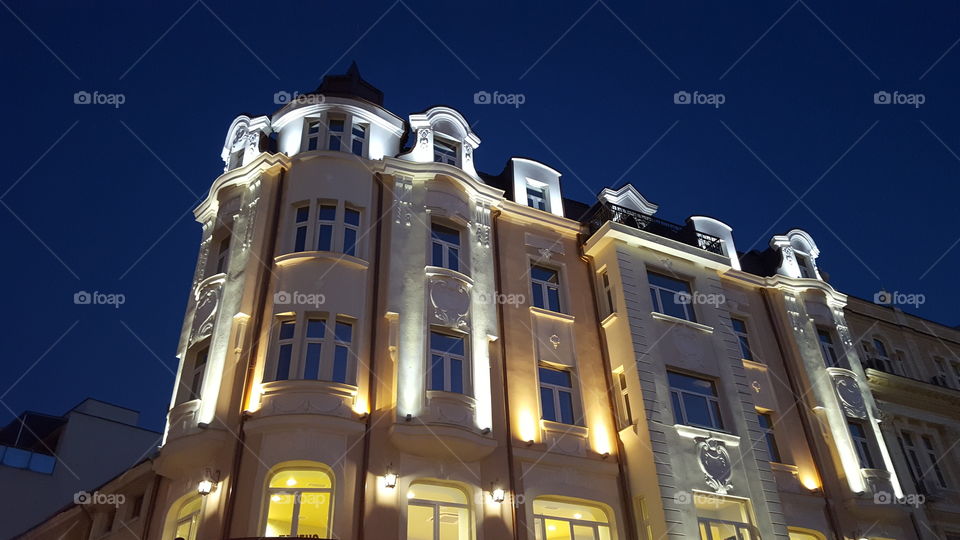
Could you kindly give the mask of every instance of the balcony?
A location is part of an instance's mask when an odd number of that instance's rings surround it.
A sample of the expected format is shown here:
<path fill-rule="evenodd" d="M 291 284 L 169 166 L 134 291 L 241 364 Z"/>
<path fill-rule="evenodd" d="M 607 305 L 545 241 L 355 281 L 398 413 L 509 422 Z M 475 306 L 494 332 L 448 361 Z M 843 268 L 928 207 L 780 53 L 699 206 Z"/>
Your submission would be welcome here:
<path fill-rule="evenodd" d="M 586 214 L 582 221 L 588 226 L 591 235 L 607 222 L 611 221 L 645 231 L 652 234 L 673 240 L 725 257 L 721 239 L 711 235 L 697 231 L 689 220 L 685 225 L 673 223 L 629 208 L 610 203 L 601 202 Z"/>

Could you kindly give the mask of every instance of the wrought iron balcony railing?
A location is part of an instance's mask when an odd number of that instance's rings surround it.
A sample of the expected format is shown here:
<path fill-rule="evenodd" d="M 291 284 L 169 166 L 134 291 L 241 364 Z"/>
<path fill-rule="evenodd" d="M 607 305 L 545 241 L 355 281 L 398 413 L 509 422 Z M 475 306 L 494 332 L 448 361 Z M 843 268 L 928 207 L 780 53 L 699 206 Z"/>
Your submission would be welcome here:
<path fill-rule="evenodd" d="M 584 221 L 589 228 L 591 234 L 595 232 L 607 221 L 613 221 L 686 244 L 715 254 L 724 255 L 721 238 L 697 231 L 691 222 L 682 225 L 674 223 L 628 208 L 611 203 L 601 202 L 584 217 Z"/>

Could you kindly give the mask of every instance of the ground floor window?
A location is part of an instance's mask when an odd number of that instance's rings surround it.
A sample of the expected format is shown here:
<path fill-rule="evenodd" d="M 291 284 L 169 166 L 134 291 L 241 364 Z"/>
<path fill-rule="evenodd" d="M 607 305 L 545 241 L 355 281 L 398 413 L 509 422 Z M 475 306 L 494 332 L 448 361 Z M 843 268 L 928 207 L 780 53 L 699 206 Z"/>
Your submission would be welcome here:
<path fill-rule="evenodd" d="M 536 540 L 611 540 L 609 518 L 606 512 L 598 506 L 572 501 L 564 501 L 547 498 L 538 498 L 533 502 L 535 536 Z"/>
<path fill-rule="evenodd" d="M 331 538 L 331 518 L 333 487 L 332 479 L 329 473 L 321 469 L 286 469 L 273 474 L 267 490 L 268 504 L 267 520 L 264 535 L 268 537 L 293 536 L 320 538 Z"/>
<path fill-rule="evenodd" d="M 407 520 L 407 540 L 467 540 L 473 537 L 467 495 L 462 489 L 448 485 L 420 482 L 412 483 L 407 494 L 408 505 Z"/>
<path fill-rule="evenodd" d="M 199 524 L 202 499 L 198 494 L 185 502 L 178 511 L 176 519 L 175 538 L 186 540 L 195 540 L 197 536 L 197 529 Z"/>
<path fill-rule="evenodd" d="M 822 533 L 813 530 L 794 527 L 790 527 L 788 530 L 790 540 L 826 540 L 826 537 Z"/>
<path fill-rule="evenodd" d="M 748 500 L 721 496 L 709 493 L 695 492 L 694 497 L 701 540 L 760 540 L 759 532 L 753 524 Z"/>

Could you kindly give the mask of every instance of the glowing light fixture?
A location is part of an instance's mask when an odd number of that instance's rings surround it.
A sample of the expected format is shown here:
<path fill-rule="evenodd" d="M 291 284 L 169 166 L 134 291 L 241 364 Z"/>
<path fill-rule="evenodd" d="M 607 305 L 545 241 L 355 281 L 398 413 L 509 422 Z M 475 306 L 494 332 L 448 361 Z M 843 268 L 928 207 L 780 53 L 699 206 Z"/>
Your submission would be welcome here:
<path fill-rule="evenodd" d="M 212 471 L 209 469 L 204 470 L 204 478 L 197 484 L 197 491 L 200 495 L 205 496 L 216 490 L 219 480 L 220 475 L 219 471 Z"/>
<path fill-rule="evenodd" d="M 297 483 L 296 479 L 292 477 L 286 481 L 286 485 L 291 487 L 296 485 Z"/>
<path fill-rule="evenodd" d="M 498 503 L 502 503 L 505 499 L 505 490 L 501 488 L 494 488 L 491 492 L 491 498 L 494 502 Z"/>
<path fill-rule="evenodd" d="M 398 474 L 391 470 L 383 476 L 383 483 L 384 487 L 389 488 L 395 488 L 397 484 L 398 480 Z"/>

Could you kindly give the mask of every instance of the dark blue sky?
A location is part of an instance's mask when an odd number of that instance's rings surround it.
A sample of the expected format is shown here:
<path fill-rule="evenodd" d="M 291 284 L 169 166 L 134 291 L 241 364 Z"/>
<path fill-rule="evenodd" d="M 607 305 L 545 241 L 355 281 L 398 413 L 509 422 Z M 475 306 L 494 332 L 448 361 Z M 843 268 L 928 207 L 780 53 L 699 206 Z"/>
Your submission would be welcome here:
<path fill-rule="evenodd" d="M 587 200 L 603 187 L 627 180 L 661 208 L 658 215 L 677 222 L 692 214 L 710 214 L 732 225 L 739 249 L 764 246 L 771 236 L 797 226 L 811 232 L 822 250 L 820 264 L 840 290 L 869 299 L 881 288 L 925 295 L 926 303 L 909 312 L 957 325 L 955 269 L 960 261 L 955 207 L 960 196 L 960 99 L 956 93 L 960 61 L 960 10 L 954 2 L 749 2 L 537 2 L 533 3 L 355 2 L 65 2 L 55 8 L 46 3 L 4 0 L 0 13 L 5 130 L 0 133 L 6 172 L 0 180 L 5 315 L 0 340 L 0 417 L 29 408 L 57 414 L 89 395 L 143 411 L 143 424 L 161 430 L 173 380 L 174 355 L 201 231 L 189 212 L 223 168 L 219 155 L 228 125 L 238 113 L 270 114 L 275 91 L 313 90 L 326 72 L 341 73 L 355 59 L 365 78 L 386 92 L 386 106 L 401 116 L 443 103 L 462 111 L 483 141 L 476 155 L 479 168 L 496 174 L 511 155 L 532 156 L 561 170 L 566 196 Z M 78 290 L 124 294 L 122 307 L 73 305 Z M 522 107 L 473 104 L 473 94 L 478 91 L 524 94 Z M 74 105 L 73 94 L 80 91 L 124 94 L 124 105 Z M 723 106 L 674 105 L 675 92 L 723 93 Z M 877 91 L 924 95 L 923 106 L 873 104 Z"/>

